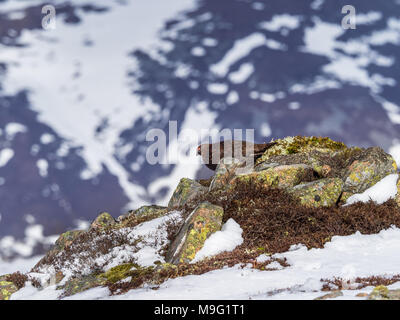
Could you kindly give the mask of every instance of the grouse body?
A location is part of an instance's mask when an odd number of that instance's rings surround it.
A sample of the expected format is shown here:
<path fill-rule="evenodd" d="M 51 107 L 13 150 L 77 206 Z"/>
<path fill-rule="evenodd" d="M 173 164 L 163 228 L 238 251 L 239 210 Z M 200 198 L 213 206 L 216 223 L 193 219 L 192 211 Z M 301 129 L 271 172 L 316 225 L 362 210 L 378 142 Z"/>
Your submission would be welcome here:
<path fill-rule="evenodd" d="M 202 144 L 197 147 L 197 154 L 202 156 L 202 160 L 207 167 L 212 170 L 215 171 L 220 160 L 225 157 L 230 157 L 242 159 L 250 156 L 254 157 L 254 161 L 258 158 L 262 156 L 265 151 L 277 143 L 275 142 L 255 144 L 251 142 L 238 140 L 229 140 L 225 141 L 218 142 L 211 144 Z"/>

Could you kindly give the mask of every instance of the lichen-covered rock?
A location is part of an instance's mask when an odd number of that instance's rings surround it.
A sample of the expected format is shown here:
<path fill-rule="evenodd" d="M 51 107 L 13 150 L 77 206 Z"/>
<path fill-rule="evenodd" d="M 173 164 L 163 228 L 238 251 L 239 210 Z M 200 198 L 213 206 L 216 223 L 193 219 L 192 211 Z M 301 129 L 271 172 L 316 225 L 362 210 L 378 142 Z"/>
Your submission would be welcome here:
<path fill-rule="evenodd" d="M 220 230 L 222 225 L 222 220 L 224 211 L 222 207 L 210 204 L 209 202 L 203 202 L 197 206 L 187 218 L 177 237 L 171 246 L 167 255 L 167 261 L 175 264 L 185 262 L 189 262 L 194 258 L 196 254 L 203 246 L 206 239 L 213 233 Z"/>
<path fill-rule="evenodd" d="M 394 290 L 390 290 L 385 286 L 382 285 L 375 287 L 372 292 L 368 295 L 368 300 L 400 300 L 400 289 Z"/>
<path fill-rule="evenodd" d="M 12 294 L 18 291 L 18 289 L 16 285 L 12 282 L 6 281 L 7 275 L 5 275 L 0 277 L 0 300 L 9 300 Z"/>
<path fill-rule="evenodd" d="M 348 147 L 343 143 L 334 141 L 329 138 L 325 137 L 310 137 L 296 136 L 294 137 L 287 137 L 283 139 L 274 140 L 276 144 L 267 150 L 264 154 L 259 160 L 258 163 L 264 162 L 268 159 L 273 156 L 280 155 L 287 155 L 301 153 L 308 153 L 312 151 L 315 151 L 331 153 L 337 151 L 343 150 Z"/>
<path fill-rule="evenodd" d="M 63 289 L 64 291 L 63 296 L 70 296 L 87 290 L 96 287 L 103 286 L 106 284 L 107 280 L 97 275 L 86 275 L 88 276 L 84 276 L 77 278 L 73 278 L 68 281 L 62 286 L 57 287 L 57 289 Z"/>
<path fill-rule="evenodd" d="M 338 290 L 332 292 L 316 298 L 313 300 L 322 300 L 333 299 L 338 297 L 343 296 L 343 295 L 342 291 Z"/>
<path fill-rule="evenodd" d="M 182 178 L 179 183 L 170 200 L 168 206 L 169 209 L 173 208 L 177 208 L 182 206 L 188 201 L 192 199 L 197 195 L 207 192 L 207 188 L 203 186 L 199 183 L 193 180 L 185 178 Z"/>
<path fill-rule="evenodd" d="M 343 181 L 338 178 L 326 178 L 307 183 L 298 185 L 288 190 L 292 194 L 299 199 L 302 205 L 316 207 L 328 207 L 336 204 L 341 194 L 343 186 Z"/>
<path fill-rule="evenodd" d="M 119 216 L 116 221 L 117 221 L 117 225 L 114 225 L 115 228 L 121 228 L 126 226 L 129 225 L 131 219 L 129 218 L 135 218 L 140 219 L 143 221 L 147 221 L 161 217 L 168 213 L 168 208 L 166 207 L 155 205 L 151 205 L 149 206 L 143 206 L 136 210 L 133 210 L 124 215 Z"/>
<path fill-rule="evenodd" d="M 216 169 L 215 174 L 211 182 L 209 189 L 210 191 L 226 187 L 230 182 L 237 174 L 242 173 L 242 171 L 238 171 L 243 168 L 246 164 L 243 160 L 236 159 L 234 158 L 228 157 L 226 158 L 222 158 L 219 163 Z"/>
<path fill-rule="evenodd" d="M 93 230 L 100 230 L 105 229 L 112 226 L 116 223 L 115 219 L 108 213 L 106 212 L 102 212 L 91 224 L 90 229 Z"/>
<path fill-rule="evenodd" d="M 397 194 L 395 199 L 398 206 L 400 206 L 400 176 L 397 183 Z"/>
<path fill-rule="evenodd" d="M 71 246 L 76 239 L 86 231 L 83 230 L 75 230 L 71 231 L 68 231 L 60 235 L 58 239 L 56 240 L 55 244 L 47 253 L 34 267 L 32 270 L 36 270 L 53 259 L 56 255 L 63 251 L 70 246 Z"/>
<path fill-rule="evenodd" d="M 54 249 L 58 252 L 63 250 L 72 244 L 75 239 L 80 235 L 86 231 L 80 230 L 71 230 L 73 231 L 68 231 L 60 235 L 58 239 L 56 240 L 55 245 L 53 249 Z"/>
<path fill-rule="evenodd" d="M 365 149 L 362 153 L 347 169 L 344 178 L 344 184 L 343 191 L 352 194 L 361 193 L 374 185 L 388 175 L 393 174 L 397 172 L 397 166 L 392 156 L 386 153 L 379 147 Z"/>
<path fill-rule="evenodd" d="M 231 185 L 233 188 L 235 183 L 247 183 L 251 181 L 262 186 L 266 188 L 271 187 L 276 187 L 285 189 L 296 185 L 302 182 L 310 182 L 313 178 L 313 169 L 309 166 L 302 164 L 294 164 L 292 165 L 286 165 L 274 166 L 265 170 L 259 171 L 244 175 L 240 175 L 235 178 Z"/>

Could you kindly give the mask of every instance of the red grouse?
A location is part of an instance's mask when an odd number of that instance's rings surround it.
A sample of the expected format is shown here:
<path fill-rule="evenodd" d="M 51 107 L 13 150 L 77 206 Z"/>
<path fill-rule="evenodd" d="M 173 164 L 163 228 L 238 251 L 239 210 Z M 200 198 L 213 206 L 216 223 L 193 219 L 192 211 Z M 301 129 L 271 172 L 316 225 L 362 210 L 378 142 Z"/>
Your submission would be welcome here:
<path fill-rule="evenodd" d="M 217 142 L 212 144 L 202 144 L 197 147 L 197 154 L 202 156 L 203 161 L 208 168 L 215 171 L 220 160 L 225 157 L 242 158 L 252 156 L 254 157 L 254 161 L 258 158 L 262 156 L 265 151 L 277 143 L 275 142 L 256 144 L 250 142 L 237 140 L 230 140 L 226 141 Z"/>

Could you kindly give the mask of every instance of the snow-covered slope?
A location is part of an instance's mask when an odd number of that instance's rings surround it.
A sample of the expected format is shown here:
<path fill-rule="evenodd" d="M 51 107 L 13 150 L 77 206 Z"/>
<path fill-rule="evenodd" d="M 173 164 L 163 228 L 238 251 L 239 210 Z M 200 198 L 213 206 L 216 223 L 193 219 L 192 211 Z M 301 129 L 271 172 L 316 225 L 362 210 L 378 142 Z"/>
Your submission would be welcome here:
<path fill-rule="evenodd" d="M 180 177 L 204 177 L 209 173 L 195 161 L 191 164 L 149 165 L 146 161 L 146 132 L 154 127 L 168 131 L 168 120 L 177 121 L 180 134 L 183 129 L 238 128 L 256 128 L 256 140 L 267 140 L 288 135 L 326 135 L 351 145 L 367 146 L 380 145 L 399 159 L 400 96 L 397 89 L 399 78 L 397 59 L 400 55 L 400 5 L 394 0 L 376 4 L 360 0 L 352 1 L 357 10 L 357 30 L 341 29 L 342 7 L 348 2 L 333 0 L 318 1 L 300 0 L 249 1 L 229 0 L 174 0 L 80 1 L 2 0 L 0 4 L 0 250 L 3 255 L 30 255 L 41 252 L 52 240 L 49 236 L 72 228 L 106 210 L 115 215 L 148 202 L 165 204 Z M 46 31 L 41 28 L 42 6 L 53 3 L 57 10 L 56 30 Z M 28 230 L 43 228 L 39 237 Z M 177 141 L 169 141 L 171 149 Z"/>

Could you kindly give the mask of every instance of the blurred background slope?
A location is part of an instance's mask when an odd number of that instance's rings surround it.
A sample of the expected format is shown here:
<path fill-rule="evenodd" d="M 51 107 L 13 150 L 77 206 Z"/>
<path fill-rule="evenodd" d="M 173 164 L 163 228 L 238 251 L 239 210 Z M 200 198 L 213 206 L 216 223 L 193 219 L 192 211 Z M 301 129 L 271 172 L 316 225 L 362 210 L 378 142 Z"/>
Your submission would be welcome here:
<path fill-rule="evenodd" d="M 82 228 L 101 211 L 107 211 L 115 216 L 148 203 L 164 204 L 181 177 L 206 177 L 210 173 L 198 163 L 190 164 L 151 165 L 146 162 L 146 131 L 158 127 L 168 132 L 168 121 L 177 121 L 179 133 L 184 129 L 255 129 L 257 142 L 291 135 L 323 135 L 354 145 L 365 146 L 380 145 L 400 160 L 400 75 L 398 61 L 400 50 L 400 1 L 351 1 L 357 12 L 356 30 L 341 28 L 342 7 L 349 3 L 339 0 L 213 0 L 39 1 L 0 0 L 0 255 L 3 259 L 40 254 L 55 240 L 53 236 L 72 228 Z M 57 10 L 57 29 L 49 31 L 42 30 L 42 7 L 50 2 Z"/>

